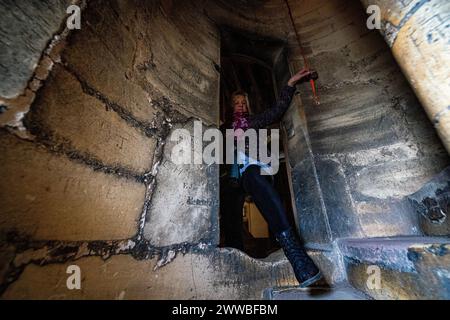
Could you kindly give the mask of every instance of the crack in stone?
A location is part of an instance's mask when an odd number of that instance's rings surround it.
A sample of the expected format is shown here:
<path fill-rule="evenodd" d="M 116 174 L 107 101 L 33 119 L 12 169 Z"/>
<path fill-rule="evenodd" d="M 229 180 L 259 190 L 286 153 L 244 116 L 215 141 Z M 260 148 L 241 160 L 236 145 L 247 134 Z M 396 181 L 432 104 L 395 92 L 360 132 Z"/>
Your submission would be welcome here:
<path fill-rule="evenodd" d="M 44 83 L 50 74 L 55 62 L 53 57 L 55 54 L 55 47 L 67 38 L 71 31 L 67 28 L 66 19 L 63 19 L 59 28 L 48 41 L 34 70 L 32 75 L 28 81 L 23 93 L 17 97 L 10 100 L 9 104 L 13 104 L 26 95 L 28 90 L 34 94 L 29 97 L 27 102 L 26 111 L 17 111 L 16 118 L 19 114 L 20 119 L 16 120 L 16 124 L 6 123 L 0 126 L 7 127 L 8 131 L 22 139 L 31 140 L 33 139 L 22 123 L 26 115 L 29 111 L 35 99 L 35 94 L 42 88 Z M 79 6 L 82 12 L 87 6 L 86 0 L 76 0 L 72 3 Z M 45 64 L 45 59 L 49 59 L 53 64 L 47 66 L 47 70 L 43 76 L 39 76 L 38 72 L 42 72 L 41 68 L 44 68 Z M 4 103 L 8 105 L 8 102 Z M 12 109 L 17 107 L 13 107 Z"/>
<path fill-rule="evenodd" d="M 32 241 L 28 237 L 15 232 L 10 232 L 6 237 L 5 244 L 14 246 L 16 251 L 14 259 L 10 264 L 3 283 L 0 283 L 0 296 L 6 291 L 8 287 L 20 278 L 20 276 L 26 267 L 32 264 L 39 266 L 43 266 L 53 264 L 64 264 L 70 261 L 76 261 L 82 258 L 91 257 L 100 257 L 105 261 L 114 256 L 123 255 L 129 255 L 137 260 L 150 260 L 157 256 L 157 260 L 153 269 L 155 271 L 173 261 L 179 253 L 184 255 L 188 253 L 205 253 L 213 248 L 202 240 L 197 243 L 188 243 L 186 242 L 163 247 L 157 247 L 153 246 L 145 239 L 136 237 L 124 240 L 96 241 Z"/>
<path fill-rule="evenodd" d="M 162 115 L 158 112 L 152 122 L 146 122 L 135 119 L 131 113 L 123 107 L 116 103 L 111 101 L 105 95 L 98 91 L 94 88 L 85 80 L 80 76 L 76 70 L 67 63 L 61 64 L 69 73 L 75 77 L 80 84 L 82 88 L 83 92 L 97 99 L 103 103 L 106 107 L 107 111 L 111 110 L 115 112 L 129 125 L 137 129 L 141 132 L 146 136 L 151 138 L 160 137 L 164 129 L 158 127 L 156 124 L 161 122 Z M 163 122 L 161 126 L 165 126 Z"/>
<path fill-rule="evenodd" d="M 40 125 L 39 123 L 34 117 L 33 113 L 29 113 L 24 121 L 26 126 L 31 134 L 35 136 L 34 142 L 43 146 L 52 153 L 66 156 L 68 158 L 80 164 L 86 165 L 95 171 L 99 171 L 104 173 L 113 175 L 120 178 L 130 179 L 140 183 L 146 183 L 149 179 L 150 173 L 139 174 L 128 168 L 119 165 L 113 166 L 104 164 L 102 161 L 93 155 L 87 152 L 82 152 L 73 147 L 72 143 L 68 140 L 55 134 L 51 130 Z"/>

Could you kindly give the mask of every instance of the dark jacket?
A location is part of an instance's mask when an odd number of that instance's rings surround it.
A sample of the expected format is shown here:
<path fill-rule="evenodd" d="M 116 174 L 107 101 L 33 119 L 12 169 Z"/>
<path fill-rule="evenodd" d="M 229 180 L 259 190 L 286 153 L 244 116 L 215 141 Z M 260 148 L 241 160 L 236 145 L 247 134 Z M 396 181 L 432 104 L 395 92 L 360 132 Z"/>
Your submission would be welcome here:
<path fill-rule="evenodd" d="M 282 88 L 279 97 L 275 104 L 270 108 L 259 114 L 254 115 L 250 115 L 249 120 L 249 127 L 256 129 L 261 129 L 266 127 L 274 123 L 279 122 L 282 117 L 289 107 L 296 89 L 297 88 L 286 85 Z"/>
<path fill-rule="evenodd" d="M 261 129 L 265 128 L 274 123 L 279 122 L 282 117 L 289 107 L 296 89 L 297 88 L 286 85 L 282 88 L 279 97 L 274 105 L 270 108 L 261 113 L 252 115 L 249 116 L 249 128 L 257 129 Z M 239 169 L 239 164 L 234 164 L 227 166 L 227 176 L 233 180 L 229 182 L 234 185 L 239 182 L 240 178 Z M 227 124 L 223 127 L 227 128 L 231 128 L 231 124 Z"/>

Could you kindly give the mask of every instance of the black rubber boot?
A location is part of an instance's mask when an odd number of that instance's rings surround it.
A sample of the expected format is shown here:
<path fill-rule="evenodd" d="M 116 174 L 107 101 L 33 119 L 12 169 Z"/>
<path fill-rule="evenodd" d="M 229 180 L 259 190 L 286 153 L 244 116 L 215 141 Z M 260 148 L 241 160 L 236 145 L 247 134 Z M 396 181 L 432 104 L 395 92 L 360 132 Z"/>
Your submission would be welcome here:
<path fill-rule="evenodd" d="M 305 250 L 298 240 L 295 233 L 292 228 L 291 228 L 280 233 L 276 234 L 276 238 L 283 250 L 285 254 L 292 266 L 297 280 L 302 288 L 306 287 L 314 283 L 322 278 L 322 275 L 320 271 L 309 256 L 307 254 Z"/>

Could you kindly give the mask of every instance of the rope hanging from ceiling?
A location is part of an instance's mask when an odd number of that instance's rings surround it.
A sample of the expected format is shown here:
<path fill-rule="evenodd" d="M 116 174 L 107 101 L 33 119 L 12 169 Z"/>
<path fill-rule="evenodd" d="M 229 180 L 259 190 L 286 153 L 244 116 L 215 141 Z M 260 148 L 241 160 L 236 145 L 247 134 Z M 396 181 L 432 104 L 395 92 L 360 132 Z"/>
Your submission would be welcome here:
<path fill-rule="evenodd" d="M 304 51 L 299 34 L 293 19 L 291 8 L 289 4 L 288 0 L 284 0 L 288 10 L 291 23 L 294 30 L 302 58 L 303 58 L 305 68 L 310 69 L 310 66 L 306 57 L 304 53 Z M 317 92 L 315 81 L 314 79 L 310 79 L 310 83 L 312 91 L 313 96 L 313 100 L 316 105 L 320 105 L 320 101 Z"/>

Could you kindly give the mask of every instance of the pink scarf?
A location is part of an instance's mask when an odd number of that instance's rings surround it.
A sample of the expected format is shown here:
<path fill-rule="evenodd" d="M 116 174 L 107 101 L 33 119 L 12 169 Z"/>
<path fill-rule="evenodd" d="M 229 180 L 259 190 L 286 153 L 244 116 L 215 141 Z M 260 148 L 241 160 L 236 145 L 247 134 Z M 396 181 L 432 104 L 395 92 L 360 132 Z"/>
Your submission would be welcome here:
<path fill-rule="evenodd" d="M 245 132 L 249 127 L 249 120 L 248 122 L 249 113 L 247 112 L 237 112 L 233 113 L 233 119 L 232 126 L 234 130 L 241 129 Z M 235 132 L 235 137 L 239 139 L 240 137 L 240 135 L 239 135 Z"/>

